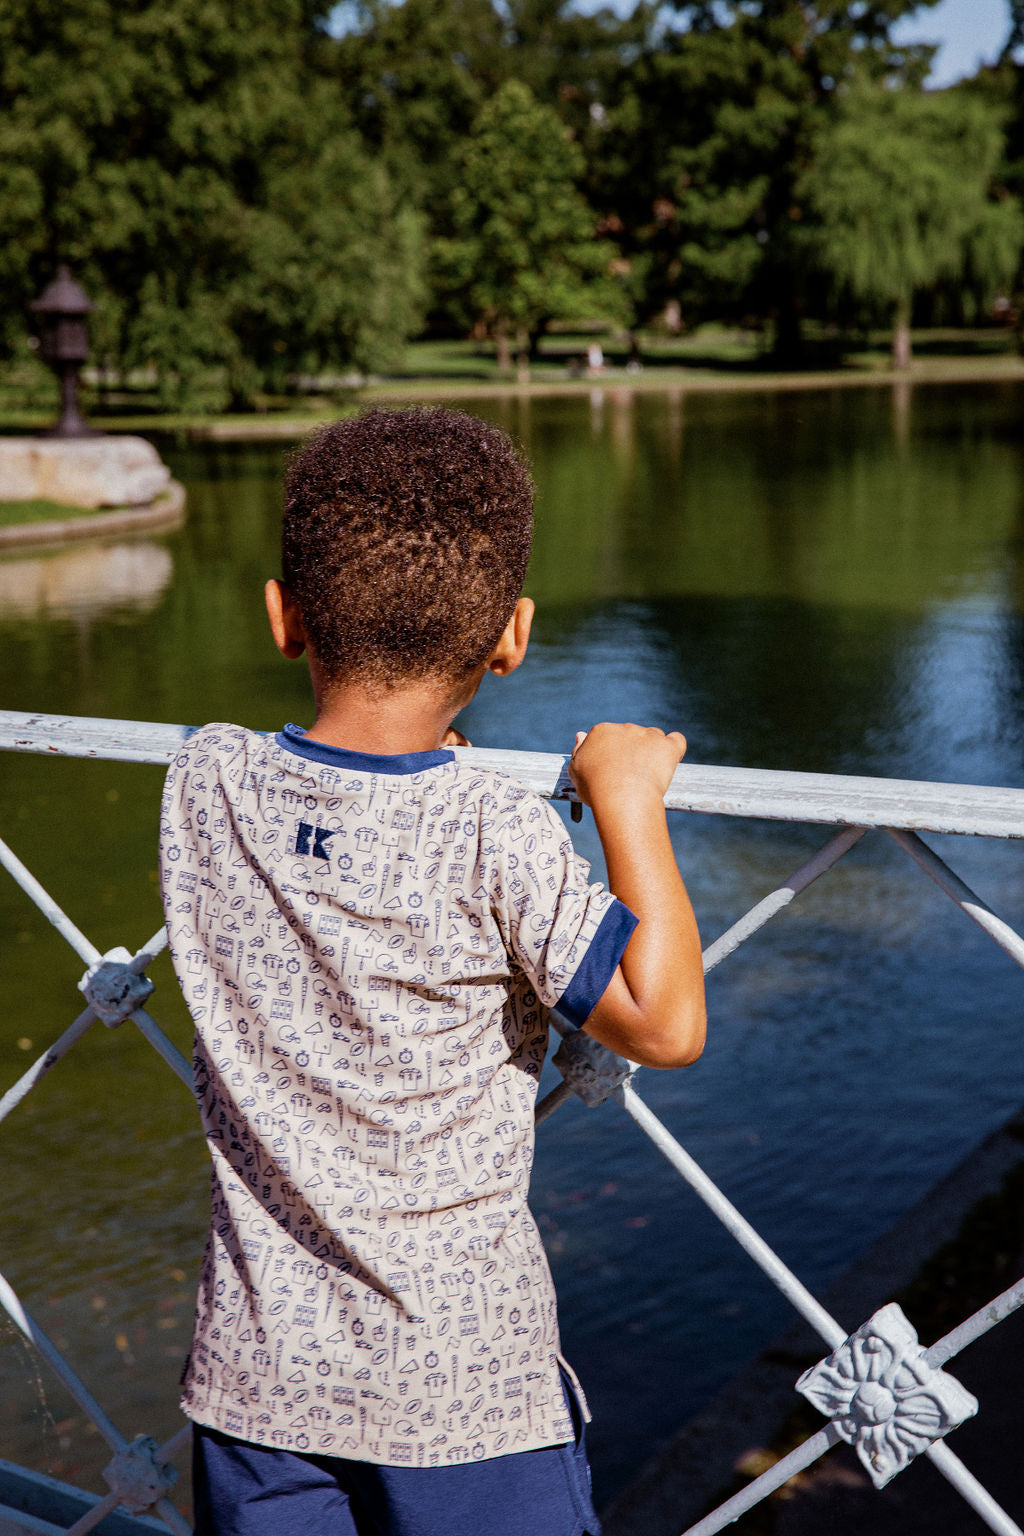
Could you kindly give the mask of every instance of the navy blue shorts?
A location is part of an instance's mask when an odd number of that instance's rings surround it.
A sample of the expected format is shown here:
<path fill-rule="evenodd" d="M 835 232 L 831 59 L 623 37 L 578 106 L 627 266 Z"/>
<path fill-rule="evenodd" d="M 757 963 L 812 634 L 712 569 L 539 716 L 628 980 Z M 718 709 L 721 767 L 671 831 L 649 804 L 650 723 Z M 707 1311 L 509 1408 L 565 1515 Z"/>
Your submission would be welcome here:
<path fill-rule="evenodd" d="M 574 1426 L 575 1442 L 447 1467 L 417 1468 L 391 1466 L 261 1447 L 194 1424 L 195 1536 L 600 1536 L 600 1526 L 593 1508 L 585 1449 L 583 1417 L 568 1378 L 562 1379 Z"/>

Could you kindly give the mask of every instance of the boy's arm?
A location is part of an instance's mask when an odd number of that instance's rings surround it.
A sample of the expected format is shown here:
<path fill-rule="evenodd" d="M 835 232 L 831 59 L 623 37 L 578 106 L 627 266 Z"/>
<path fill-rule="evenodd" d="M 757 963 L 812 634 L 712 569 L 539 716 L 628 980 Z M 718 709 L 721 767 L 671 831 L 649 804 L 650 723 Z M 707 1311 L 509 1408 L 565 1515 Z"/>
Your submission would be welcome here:
<path fill-rule="evenodd" d="M 703 1050 L 705 1031 L 704 984 L 700 942 L 692 908 L 670 844 L 663 797 L 687 746 L 683 735 L 632 725 L 599 724 L 575 747 L 569 771 L 581 799 L 593 810 L 607 865 L 609 888 L 639 919 L 611 982 L 585 1022 L 586 1032 L 614 1051 L 642 1065 L 664 1068 L 679 1067 L 693 1063 Z"/>

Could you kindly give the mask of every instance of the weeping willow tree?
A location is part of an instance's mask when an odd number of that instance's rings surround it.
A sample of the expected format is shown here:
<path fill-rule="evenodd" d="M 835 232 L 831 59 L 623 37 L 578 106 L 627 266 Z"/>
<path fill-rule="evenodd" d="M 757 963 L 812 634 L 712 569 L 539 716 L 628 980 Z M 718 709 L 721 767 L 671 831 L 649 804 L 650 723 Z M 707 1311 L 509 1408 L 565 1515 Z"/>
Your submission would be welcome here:
<path fill-rule="evenodd" d="M 849 93 L 834 121 L 821 134 L 803 187 L 817 225 L 810 237 L 817 260 L 834 282 L 870 310 L 887 312 L 892 322 L 892 359 L 894 368 L 907 368 L 911 360 L 910 321 L 915 293 L 945 281 L 960 282 L 989 297 L 1015 277 L 1024 239 L 1024 218 L 1017 200 L 999 189 L 995 180 L 1004 142 L 999 116 L 987 103 L 956 91 L 932 93 L 861 86 Z"/>

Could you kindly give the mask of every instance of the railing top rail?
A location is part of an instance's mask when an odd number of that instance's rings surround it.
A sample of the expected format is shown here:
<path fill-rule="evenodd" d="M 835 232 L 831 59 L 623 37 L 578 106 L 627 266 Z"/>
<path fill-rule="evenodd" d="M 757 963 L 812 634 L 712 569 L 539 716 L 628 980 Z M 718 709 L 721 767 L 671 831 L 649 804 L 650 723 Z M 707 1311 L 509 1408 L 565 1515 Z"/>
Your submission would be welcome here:
<path fill-rule="evenodd" d="M 728 767 L 684 763 L 677 769 L 665 799 L 668 809 L 761 819 L 899 829 L 1014 839 L 1024 838 L 1024 789 Z M 0 711 L 0 750 L 166 764 L 195 727 L 166 723 Z M 510 773 L 547 798 L 574 799 L 563 755 L 522 751 L 464 748 L 455 750 L 469 763 Z"/>

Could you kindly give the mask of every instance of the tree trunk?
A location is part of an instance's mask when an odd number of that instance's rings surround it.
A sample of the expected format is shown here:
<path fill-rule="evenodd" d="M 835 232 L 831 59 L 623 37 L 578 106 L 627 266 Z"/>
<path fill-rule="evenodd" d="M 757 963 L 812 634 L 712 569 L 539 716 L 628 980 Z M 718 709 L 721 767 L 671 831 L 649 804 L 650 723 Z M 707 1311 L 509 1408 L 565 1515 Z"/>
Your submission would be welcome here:
<path fill-rule="evenodd" d="M 528 331 L 520 326 L 516 331 L 517 363 L 516 374 L 518 383 L 522 384 L 529 383 L 530 378 L 529 355 L 530 351 Z"/>
<path fill-rule="evenodd" d="M 507 373 L 511 371 L 512 364 L 511 351 L 509 339 L 503 325 L 498 325 L 494 333 L 497 365 L 499 372 Z"/>
<path fill-rule="evenodd" d="M 802 307 L 793 293 L 784 290 L 775 318 L 774 359 L 777 365 L 785 368 L 798 367 L 803 360 Z"/>
<path fill-rule="evenodd" d="M 911 336 L 910 332 L 911 306 L 909 300 L 901 300 L 894 306 L 891 363 L 894 371 L 904 371 L 910 368 L 912 359 Z"/>

